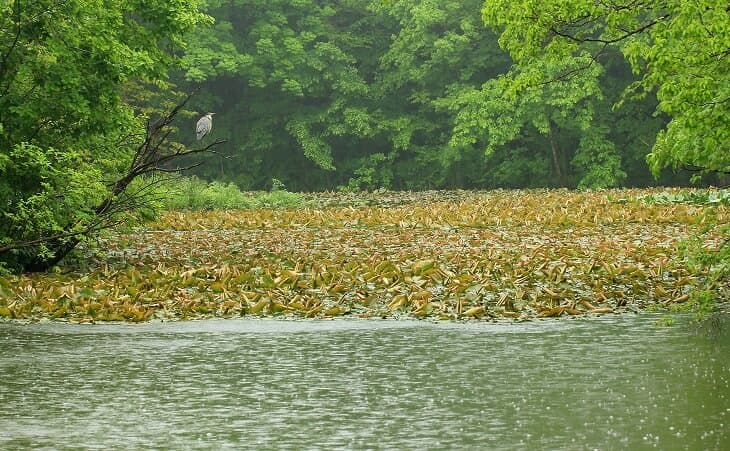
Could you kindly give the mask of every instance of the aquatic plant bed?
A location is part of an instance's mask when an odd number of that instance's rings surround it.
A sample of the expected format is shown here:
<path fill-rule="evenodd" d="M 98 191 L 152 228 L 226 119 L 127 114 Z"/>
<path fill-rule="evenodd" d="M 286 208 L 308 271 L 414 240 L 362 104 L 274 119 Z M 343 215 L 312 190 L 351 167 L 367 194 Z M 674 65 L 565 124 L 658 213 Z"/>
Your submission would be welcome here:
<path fill-rule="evenodd" d="M 87 248 L 83 269 L 68 267 L 53 273 L 0 277 L 0 317 L 15 319 L 52 319 L 78 322 L 172 320 L 214 317 L 271 316 L 322 318 L 350 315 L 360 317 L 493 320 L 499 319 L 528 320 L 533 318 L 630 312 L 685 302 L 700 274 L 692 273 L 681 257 L 680 242 L 708 225 L 728 223 L 730 209 L 725 205 L 647 202 L 645 197 L 660 191 L 630 190 L 588 192 L 552 191 L 464 191 L 346 195 L 333 194 L 309 195 L 304 207 L 284 210 L 238 210 L 165 213 L 157 220 L 129 233 L 116 232 L 99 240 L 94 252 Z M 710 250 L 726 238 L 712 228 L 702 237 Z"/>

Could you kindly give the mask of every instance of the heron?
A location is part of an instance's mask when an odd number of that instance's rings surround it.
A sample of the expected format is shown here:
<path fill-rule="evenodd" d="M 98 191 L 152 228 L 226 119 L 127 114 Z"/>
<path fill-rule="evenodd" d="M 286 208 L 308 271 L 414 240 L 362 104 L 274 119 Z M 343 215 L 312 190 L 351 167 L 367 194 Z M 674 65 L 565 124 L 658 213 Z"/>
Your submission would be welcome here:
<path fill-rule="evenodd" d="M 196 137 L 198 141 L 199 141 L 211 131 L 212 127 L 212 121 L 213 117 L 212 117 L 215 113 L 209 112 L 199 119 L 196 126 Z"/>

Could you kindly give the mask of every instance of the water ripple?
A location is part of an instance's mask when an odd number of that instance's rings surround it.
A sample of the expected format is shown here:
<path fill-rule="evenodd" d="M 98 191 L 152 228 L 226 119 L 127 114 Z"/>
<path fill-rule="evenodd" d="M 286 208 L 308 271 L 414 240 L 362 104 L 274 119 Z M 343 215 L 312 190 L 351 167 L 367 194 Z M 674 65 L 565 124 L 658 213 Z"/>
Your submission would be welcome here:
<path fill-rule="evenodd" d="M 687 327 L 657 328 L 647 316 L 624 316 L 590 321 L 550 321 L 521 324 L 470 324 L 376 321 L 209 321 L 165 324 L 83 326 L 59 324 L 26 325 L 0 324 L 0 448 L 84 449 L 470 449 L 720 449 L 728 440 L 730 409 L 729 335 L 692 334 Z"/>

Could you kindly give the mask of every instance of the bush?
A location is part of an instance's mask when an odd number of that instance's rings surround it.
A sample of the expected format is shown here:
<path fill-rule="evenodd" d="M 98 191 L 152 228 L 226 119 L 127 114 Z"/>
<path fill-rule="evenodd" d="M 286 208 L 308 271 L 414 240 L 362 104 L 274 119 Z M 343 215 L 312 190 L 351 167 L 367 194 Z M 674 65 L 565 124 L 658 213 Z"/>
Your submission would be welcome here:
<path fill-rule="evenodd" d="M 274 208 L 292 208 L 302 205 L 304 200 L 302 195 L 279 189 L 269 192 L 259 192 L 255 193 L 243 192 L 234 183 L 212 182 L 207 182 L 196 177 L 187 177 L 177 176 L 157 179 L 149 178 L 137 181 L 130 189 L 146 191 L 147 206 L 139 211 L 146 219 L 150 211 L 170 210 L 183 211 L 234 209 Z"/>
<path fill-rule="evenodd" d="M 730 205 L 730 190 L 724 189 L 718 190 L 680 190 L 664 191 L 659 193 L 646 196 L 643 200 L 648 203 L 664 204 L 662 203 L 687 203 L 703 205 Z"/>

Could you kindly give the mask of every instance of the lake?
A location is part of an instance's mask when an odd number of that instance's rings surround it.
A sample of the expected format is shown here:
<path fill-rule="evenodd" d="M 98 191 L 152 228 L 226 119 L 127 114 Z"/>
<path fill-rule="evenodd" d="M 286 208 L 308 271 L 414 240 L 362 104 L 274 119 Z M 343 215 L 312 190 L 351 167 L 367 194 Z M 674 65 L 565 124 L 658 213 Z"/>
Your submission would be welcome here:
<path fill-rule="evenodd" d="M 0 323 L 0 449 L 440 449 L 655 449 L 720 450 L 730 442 L 730 323 L 724 318 L 701 328 L 682 318 L 673 327 L 656 327 L 654 314 L 626 315 L 588 319 L 555 319 L 514 324 L 360 320 L 289 321 L 270 319 L 98 325 Z"/>

